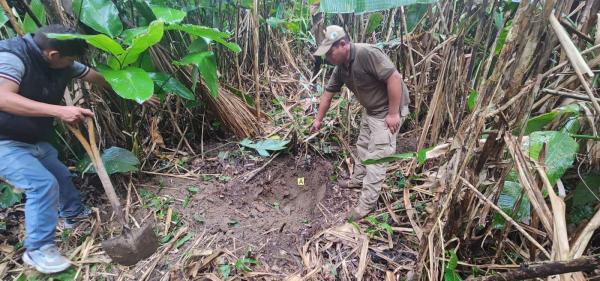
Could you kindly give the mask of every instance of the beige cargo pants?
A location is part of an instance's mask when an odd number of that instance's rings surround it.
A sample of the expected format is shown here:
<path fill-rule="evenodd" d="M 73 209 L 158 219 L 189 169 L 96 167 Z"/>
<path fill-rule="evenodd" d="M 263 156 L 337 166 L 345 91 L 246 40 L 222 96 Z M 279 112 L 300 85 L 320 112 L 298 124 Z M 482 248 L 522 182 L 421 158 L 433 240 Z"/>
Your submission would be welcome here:
<path fill-rule="evenodd" d="M 394 154 L 396 149 L 396 140 L 397 132 L 393 133 L 386 127 L 384 120 L 370 116 L 363 112 L 361 120 L 360 131 L 357 142 L 357 155 L 359 162 L 355 163 L 353 174 L 350 181 L 351 186 L 363 186 L 357 207 L 361 210 L 365 211 L 373 209 L 376 205 L 382 186 L 385 180 L 387 164 L 381 164 L 363 165 L 361 162 L 368 159 L 376 159 L 388 156 Z M 401 116 L 400 127 L 406 118 Z"/>

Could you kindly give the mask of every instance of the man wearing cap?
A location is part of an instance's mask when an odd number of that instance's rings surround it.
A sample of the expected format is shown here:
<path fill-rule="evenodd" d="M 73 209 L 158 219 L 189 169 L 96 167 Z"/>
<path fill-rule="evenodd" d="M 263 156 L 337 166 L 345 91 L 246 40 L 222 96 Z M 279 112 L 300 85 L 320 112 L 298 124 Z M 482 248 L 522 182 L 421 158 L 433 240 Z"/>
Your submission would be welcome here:
<path fill-rule="evenodd" d="M 319 131 L 323 118 L 328 110 L 334 93 L 340 92 L 343 84 L 350 89 L 364 108 L 361 120 L 360 131 L 357 142 L 357 153 L 359 162 L 355 163 L 354 171 L 350 180 L 337 182 L 340 187 L 349 188 L 362 188 L 358 204 L 350 213 L 348 218 L 352 220 L 358 220 L 369 214 L 376 206 L 380 191 L 385 180 L 386 164 L 363 165 L 361 162 L 367 159 L 376 159 L 388 156 L 394 153 L 396 148 L 396 138 L 398 131 L 409 112 L 407 107 L 410 102 L 408 90 L 395 66 L 389 58 L 383 51 L 370 44 L 351 43 L 343 28 L 335 25 L 326 27 L 324 39 L 314 55 L 319 56 L 325 56 L 326 61 L 336 66 L 320 99 L 320 103 L 317 115 L 311 127 L 311 132 Z"/>

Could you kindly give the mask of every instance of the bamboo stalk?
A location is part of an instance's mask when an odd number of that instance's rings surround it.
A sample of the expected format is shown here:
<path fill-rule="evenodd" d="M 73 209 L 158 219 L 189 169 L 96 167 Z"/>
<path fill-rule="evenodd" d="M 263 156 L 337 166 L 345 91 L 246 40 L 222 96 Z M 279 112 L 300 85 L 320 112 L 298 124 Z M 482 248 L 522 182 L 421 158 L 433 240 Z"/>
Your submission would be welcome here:
<path fill-rule="evenodd" d="M 549 19 L 551 26 L 554 30 L 560 42 L 576 72 L 585 73 L 589 76 L 593 78 L 594 74 L 585 61 L 570 38 L 568 34 L 565 30 L 560 24 L 554 14 L 550 14 L 550 19 Z"/>
<path fill-rule="evenodd" d="M 253 62 L 254 75 L 255 91 L 255 109 L 257 118 L 260 118 L 261 109 L 260 100 L 260 86 L 259 71 L 260 73 L 259 66 L 259 29 L 260 25 L 258 19 L 258 6 L 259 0 L 254 0 L 253 3 L 252 15 L 253 29 L 253 49 L 254 53 Z"/>

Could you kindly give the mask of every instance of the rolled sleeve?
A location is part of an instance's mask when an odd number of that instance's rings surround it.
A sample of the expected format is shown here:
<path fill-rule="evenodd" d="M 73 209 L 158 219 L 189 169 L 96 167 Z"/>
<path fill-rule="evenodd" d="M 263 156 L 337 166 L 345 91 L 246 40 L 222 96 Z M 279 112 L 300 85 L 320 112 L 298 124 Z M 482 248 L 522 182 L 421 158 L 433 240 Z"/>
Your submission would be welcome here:
<path fill-rule="evenodd" d="M 0 78 L 6 79 L 11 81 L 19 85 L 25 73 L 25 68 L 24 64 L 20 58 L 14 54 L 9 52 L 0 52 Z"/>

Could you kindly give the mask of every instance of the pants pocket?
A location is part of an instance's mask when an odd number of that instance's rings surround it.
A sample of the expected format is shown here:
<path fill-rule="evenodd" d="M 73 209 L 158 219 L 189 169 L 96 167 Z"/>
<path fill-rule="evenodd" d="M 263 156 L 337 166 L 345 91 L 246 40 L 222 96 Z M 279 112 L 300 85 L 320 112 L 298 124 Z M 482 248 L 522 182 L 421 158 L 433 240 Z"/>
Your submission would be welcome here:
<path fill-rule="evenodd" d="M 374 134 L 372 137 L 372 147 L 369 154 L 371 159 L 375 159 L 385 157 L 390 155 L 393 153 L 392 148 L 393 150 L 392 141 L 392 137 L 389 130 L 384 130 Z"/>

